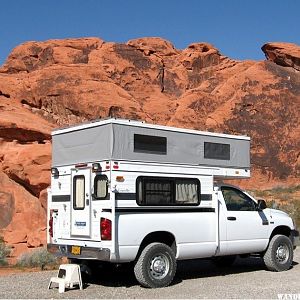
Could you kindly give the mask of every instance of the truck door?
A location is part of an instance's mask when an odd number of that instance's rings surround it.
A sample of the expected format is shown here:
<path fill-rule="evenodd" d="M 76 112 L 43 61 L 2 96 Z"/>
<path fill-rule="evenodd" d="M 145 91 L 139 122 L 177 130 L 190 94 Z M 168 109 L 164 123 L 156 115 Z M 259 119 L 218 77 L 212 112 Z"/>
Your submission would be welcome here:
<path fill-rule="evenodd" d="M 223 215 L 225 220 L 220 224 L 226 225 L 226 241 L 225 254 L 237 254 L 259 252 L 264 250 L 268 244 L 269 230 L 269 222 L 268 218 L 263 211 L 258 211 L 257 208 L 256 202 L 240 190 L 236 188 L 228 186 L 222 186 L 218 196 L 222 197 L 221 201 L 226 204 L 222 206 L 225 211 Z"/>
<path fill-rule="evenodd" d="M 71 180 L 72 184 L 71 189 L 71 235 L 80 237 L 85 235 L 85 237 L 90 236 L 91 230 L 91 223 L 90 196 L 90 183 L 91 171 L 88 167 L 84 169 L 74 169 L 71 174 L 72 176 Z"/>

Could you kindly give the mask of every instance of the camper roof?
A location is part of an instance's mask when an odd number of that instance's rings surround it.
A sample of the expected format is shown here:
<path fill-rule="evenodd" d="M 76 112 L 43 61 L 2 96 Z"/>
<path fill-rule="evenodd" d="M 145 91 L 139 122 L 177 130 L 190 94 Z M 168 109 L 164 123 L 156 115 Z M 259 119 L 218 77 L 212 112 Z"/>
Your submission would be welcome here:
<path fill-rule="evenodd" d="M 107 124 L 117 124 L 145 128 L 150 128 L 160 130 L 172 131 L 179 132 L 203 135 L 205 136 L 220 137 L 237 139 L 246 140 L 250 140 L 250 137 L 242 135 L 233 135 L 220 133 L 208 132 L 201 131 L 189 129 L 159 125 L 152 124 L 142 121 L 132 120 L 113 118 L 107 119 L 102 119 L 80 124 L 62 128 L 56 129 L 52 132 L 52 136 L 70 132 L 101 126 Z"/>
<path fill-rule="evenodd" d="M 75 164 L 81 162 L 90 162 L 102 160 L 115 160 L 149 162 L 194 165 L 249 169 L 250 167 L 250 138 L 245 136 L 239 136 L 199 131 L 158 125 L 148 124 L 138 121 L 115 119 L 108 119 L 88 123 L 57 130 L 52 133 L 52 162 L 54 166 L 69 165 Z"/>

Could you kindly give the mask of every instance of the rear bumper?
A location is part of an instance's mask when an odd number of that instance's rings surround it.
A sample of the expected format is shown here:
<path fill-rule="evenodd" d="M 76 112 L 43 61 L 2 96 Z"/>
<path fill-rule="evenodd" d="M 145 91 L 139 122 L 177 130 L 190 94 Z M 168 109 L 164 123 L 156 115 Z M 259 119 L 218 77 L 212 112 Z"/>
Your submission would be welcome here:
<path fill-rule="evenodd" d="M 58 257 L 64 257 L 78 259 L 91 259 L 105 261 L 110 261 L 110 249 L 104 248 L 85 247 L 81 247 L 81 249 L 80 254 L 76 255 L 72 254 L 71 251 L 72 246 L 68 245 L 48 244 L 47 245 L 47 251 Z"/>
<path fill-rule="evenodd" d="M 295 247 L 300 246 L 299 231 L 296 230 L 292 230 L 291 233 L 291 240 L 293 244 L 294 248 L 297 248 Z"/>

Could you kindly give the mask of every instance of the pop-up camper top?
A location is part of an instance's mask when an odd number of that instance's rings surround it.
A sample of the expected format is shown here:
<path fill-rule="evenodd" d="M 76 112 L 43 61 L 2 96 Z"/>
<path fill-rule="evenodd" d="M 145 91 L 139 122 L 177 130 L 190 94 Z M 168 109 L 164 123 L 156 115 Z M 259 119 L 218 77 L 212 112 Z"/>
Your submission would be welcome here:
<path fill-rule="evenodd" d="M 53 147 L 53 155 L 52 166 L 55 167 L 106 160 L 131 161 L 147 163 L 154 163 L 179 165 L 198 166 L 215 169 L 217 176 L 232 177 L 250 177 L 250 138 L 245 136 L 239 136 L 206 132 L 149 124 L 143 122 L 117 119 L 108 119 L 57 130 L 52 133 Z"/>

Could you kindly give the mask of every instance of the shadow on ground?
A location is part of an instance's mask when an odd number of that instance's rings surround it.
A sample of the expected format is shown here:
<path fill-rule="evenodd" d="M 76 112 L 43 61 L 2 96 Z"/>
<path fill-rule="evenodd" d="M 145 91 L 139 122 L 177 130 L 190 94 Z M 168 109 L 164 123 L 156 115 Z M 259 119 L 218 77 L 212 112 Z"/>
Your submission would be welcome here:
<path fill-rule="evenodd" d="M 232 266 L 228 267 L 218 267 L 211 261 L 202 259 L 182 261 L 178 261 L 177 272 L 172 285 L 175 285 L 185 280 L 200 278 L 224 276 L 232 274 L 237 274 L 257 271 L 261 270 L 262 271 L 266 269 L 262 259 L 257 257 L 250 257 L 248 258 L 238 258 Z M 118 267 L 110 265 L 100 267 L 94 270 L 93 276 L 83 278 L 87 287 L 90 283 L 104 286 L 115 287 L 129 287 L 138 285 L 133 272 L 133 264 L 125 264 Z M 293 262 L 293 267 L 299 263 Z"/>

